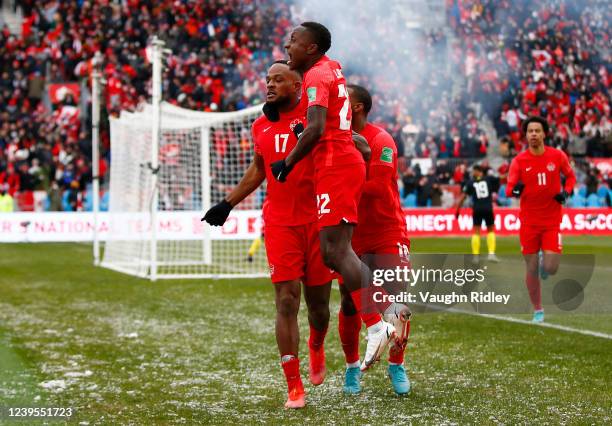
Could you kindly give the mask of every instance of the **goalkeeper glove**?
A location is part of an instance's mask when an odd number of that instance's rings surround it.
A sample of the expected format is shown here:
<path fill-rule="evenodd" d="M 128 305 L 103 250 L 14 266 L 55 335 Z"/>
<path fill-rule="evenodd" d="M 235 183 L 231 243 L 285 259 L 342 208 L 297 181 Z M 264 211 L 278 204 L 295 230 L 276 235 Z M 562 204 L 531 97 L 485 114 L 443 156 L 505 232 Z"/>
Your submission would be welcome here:
<path fill-rule="evenodd" d="M 272 173 L 275 179 L 281 182 L 285 182 L 287 177 L 291 170 L 292 170 L 293 166 L 287 166 L 284 159 L 275 162 L 271 164 Z"/>
<path fill-rule="evenodd" d="M 554 196 L 554 199 L 559 203 L 563 205 L 564 203 L 565 205 L 566 200 L 569 196 L 569 194 L 564 190 L 562 190 L 562 191 Z"/>
<path fill-rule="evenodd" d="M 223 199 L 222 201 L 209 209 L 201 220 L 201 221 L 205 221 L 211 225 L 216 226 L 222 226 L 225 222 L 231 211 L 233 207 L 230 203 Z"/>
<path fill-rule="evenodd" d="M 272 122 L 278 122 L 280 119 L 280 115 L 276 105 L 274 104 L 269 103 L 265 103 L 263 107 L 262 111 L 268 120 Z"/>
<path fill-rule="evenodd" d="M 520 197 L 525 186 L 522 182 L 518 182 L 514 187 L 512 191 L 512 196 L 518 198 Z"/>

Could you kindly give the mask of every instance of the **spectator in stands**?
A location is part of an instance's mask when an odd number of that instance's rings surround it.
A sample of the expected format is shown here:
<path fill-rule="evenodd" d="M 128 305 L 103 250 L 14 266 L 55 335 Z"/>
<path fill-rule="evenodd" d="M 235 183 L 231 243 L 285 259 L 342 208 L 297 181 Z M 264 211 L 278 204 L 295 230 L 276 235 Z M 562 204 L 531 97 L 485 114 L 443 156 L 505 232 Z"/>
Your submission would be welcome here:
<path fill-rule="evenodd" d="M 5 183 L 6 184 L 0 184 L 0 213 L 5 213 L 12 212 L 14 208 L 13 205 L 13 198 L 8 191 L 9 191 L 9 185 Z"/>

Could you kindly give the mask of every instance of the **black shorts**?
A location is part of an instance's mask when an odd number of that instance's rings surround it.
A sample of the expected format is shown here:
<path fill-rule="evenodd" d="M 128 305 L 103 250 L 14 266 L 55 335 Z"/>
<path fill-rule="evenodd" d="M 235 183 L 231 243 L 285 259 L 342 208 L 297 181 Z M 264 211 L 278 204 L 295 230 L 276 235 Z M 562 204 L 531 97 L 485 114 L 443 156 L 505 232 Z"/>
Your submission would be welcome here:
<path fill-rule="evenodd" d="M 487 227 L 493 226 L 494 222 L 494 215 L 492 209 L 473 209 L 473 223 L 474 227 L 478 226 L 482 226 L 482 222 L 484 221 Z"/>

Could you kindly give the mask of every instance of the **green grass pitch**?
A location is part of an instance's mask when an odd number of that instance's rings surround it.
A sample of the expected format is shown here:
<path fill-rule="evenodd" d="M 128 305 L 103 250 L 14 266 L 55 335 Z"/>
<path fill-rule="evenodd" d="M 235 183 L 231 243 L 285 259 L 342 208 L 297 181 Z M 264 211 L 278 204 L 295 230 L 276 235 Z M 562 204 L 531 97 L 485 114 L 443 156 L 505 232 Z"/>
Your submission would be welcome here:
<path fill-rule="evenodd" d="M 73 407 L 77 412 L 69 423 L 104 424 L 451 424 L 537 423 L 606 424 L 612 423 L 612 339 L 462 314 L 434 313 L 414 317 L 406 364 L 414 388 L 409 396 L 401 398 L 393 395 L 383 361 L 364 376 L 362 394 L 351 398 L 342 394 L 344 363 L 337 332 L 338 291 L 332 291 L 330 331 L 326 343 L 328 377 L 322 386 L 315 388 L 307 384 L 307 408 L 295 412 L 282 409 L 286 393 L 275 342 L 273 288 L 267 280 L 199 280 L 149 282 L 91 266 L 91 246 L 82 244 L 0 244 L 0 407 Z M 612 315 L 551 317 L 549 321 L 578 329 L 612 334 Z M 414 252 L 469 252 L 469 238 L 441 239 L 414 239 Z M 612 253 L 609 237 L 567 237 L 564 242 L 567 253 Z M 307 382 L 306 317 L 303 307 L 300 314 L 302 373 Z M 518 253 L 516 238 L 498 238 L 498 253 Z M 610 264 L 594 275 L 600 286 L 612 286 Z"/>

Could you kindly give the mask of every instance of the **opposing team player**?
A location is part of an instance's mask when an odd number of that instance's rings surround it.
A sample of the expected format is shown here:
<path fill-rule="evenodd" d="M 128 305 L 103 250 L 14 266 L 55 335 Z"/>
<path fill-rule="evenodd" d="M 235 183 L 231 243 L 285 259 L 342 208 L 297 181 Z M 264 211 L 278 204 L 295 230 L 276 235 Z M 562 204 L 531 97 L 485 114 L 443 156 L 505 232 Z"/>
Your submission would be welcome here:
<path fill-rule="evenodd" d="M 318 223 L 321 248 L 325 264 L 340 274 L 356 306 L 368 328 L 368 342 L 365 359 L 368 365 L 374 362 L 395 336 L 394 325 L 382 320 L 377 310 L 391 309 L 396 317 L 397 327 L 401 329 L 409 316 L 394 305 L 383 307 L 376 306 L 372 298 L 369 273 L 352 249 L 351 240 L 354 226 L 358 220 L 358 204 L 365 178 L 365 165 L 362 157 L 351 140 L 351 110 L 345 81 L 339 63 L 328 58 L 325 54 L 331 46 L 331 35 L 325 26 L 314 22 L 305 22 L 293 30 L 285 47 L 288 53 L 290 68 L 303 73 L 304 92 L 308 101 L 307 119 L 308 124 L 295 147 L 284 159 L 272 165 L 274 177 L 282 183 L 290 174 L 291 170 L 307 157 L 313 158 L 315 189 L 318 207 Z M 362 281 L 362 269 L 365 273 Z"/>
<path fill-rule="evenodd" d="M 402 212 L 397 182 L 397 148 L 391 136 L 385 130 L 368 122 L 367 118 L 372 106 L 371 94 L 365 88 L 356 85 L 349 85 L 348 90 L 352 112 L 352 130 L 365 137 L 371 150 L 371 157 L 367 164 L 367 176 L 358 210 L 359 222 L 353 233 L 352 246 L 358 256 L 366 256 L 369 268 L 397 266 L 403 263 L 409 266 L 409 249 L 410 245 L 404 216 Z M 339 314 L 339 332 L 347 366 L 345 374 L 344 391 L 352 394 L 360 392 L 359 335 L 361 320 L 350 295 L 345 286 L 340 285 L 342 299 Z M 410 323 L 408 319 L 393 342 L 389 352 L 389 364 L 388 371 L 393 388 L 400 395 L 407 394 L 410 390 L 410 383 L 403 364 Z M 362 369 L 367 367 L 364 361 Z M 393 264 L 388 263 L 391 257 Z"/>
<path fill-rule="evenodd" d="M 522 131 L 528 142 L 528 149 L 516 156 L 510 166 L 508 180 L 507 191 L 520 199 L 520 240 L 521 248 L 526 264 L 526 283 L 534 311 L 533 322 L 540 322 L 544 321 L 544 312 L 542 308 L 540 283 L 538 275 L 538 252 L 542 250 L 542 267 L 545 272 L 552 275 L 558 270 L 562 245 L 560 226 L 562 215 L 562 206 L 573 189 L 576 179 L 567 157 L 562 151 L 543 145 L 549 129 L 547 121 L 543 117 L 532 116 L 523 122 Z M 561 173 L 565 178 L 565 184 L 561 186 Z"/>
<path fill-rule="evenodd" d="M 457 204 L 455 216 L 458 218 L 460 209 L 467 196 L 471 196 L 472 204 L 473 232 L 471 241 L 472 253 L 474 257 L 474 263 L 479 263 L 480 247 L 480 243 L 482 222 L 485 222 L 487 230 L 487 236 L 488 260 L 494 262 L 500 262 L 495 254 L 496 242 L 495 233 L 493 203 L 493 193 L 497 192 L 499 188 L 499 180 L 491 176 L 485 176 L 483 167 L 476 164 L 473 168 L 473 177 L 462 188 L 463 193 Z"/>
<path fill-rule="evenodd" d="M 265 225 L 265 243 L 272 281 L 275 285 L 276 314 L 276 338 L 288 387 L 288 398 L 285 406 L 289 408 L 302 408 L 305 404 L 305 393 L 299 370 L 298 347 L 299 338 L 297 318 L 300 304 L 300 280 L 304 285 L 304 296 L 307 304 L 310 327 L 309 349 L 310 380 L 315 385 L 321 384 L 325 376 L 325 357 L 323 344 L 329 321 L 329 301 L 332 273 L 323 263 L 319 244 L 317 222 L 317 208 L 314 195 L 313 166 L 309 158 L 295 166 L 292 174 L 283 185 L 272 178 L 270 164 L 285 157 L 298 142 L 295 133 L 299 133 L 305 124 L 305 103 L 300 102 L 301 88 L 301 77 L 282 61 L 274 64 L 268 69 L 265 114 L 253 123 L 252 132 L 255 148 L 254 159 L 240 182 L 226 198 L 207 212 L 203 219 L 212 225 L 222 225 L 233 208 L 257 188 L 267 178 L 267 193 L 263 208 L 263 217 Z"/>

